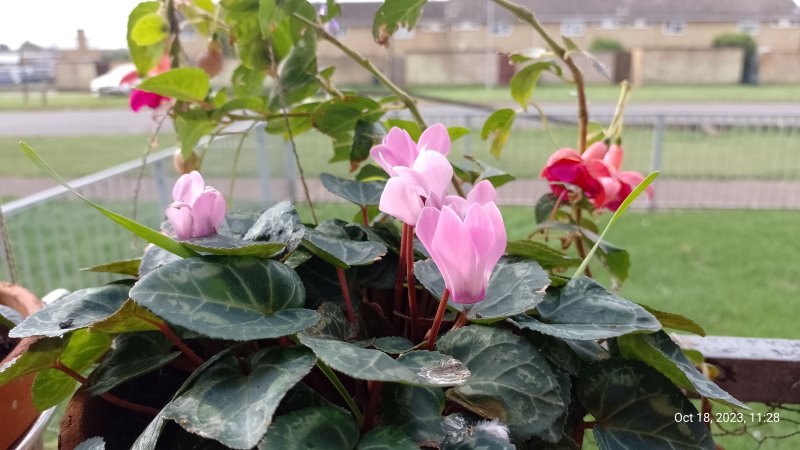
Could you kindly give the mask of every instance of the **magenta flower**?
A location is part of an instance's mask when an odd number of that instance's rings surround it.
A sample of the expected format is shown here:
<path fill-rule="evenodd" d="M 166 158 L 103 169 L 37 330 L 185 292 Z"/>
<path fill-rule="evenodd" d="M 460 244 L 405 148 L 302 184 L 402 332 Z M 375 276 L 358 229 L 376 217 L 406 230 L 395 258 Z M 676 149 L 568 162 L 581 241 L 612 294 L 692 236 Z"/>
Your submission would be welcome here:
<path fill-rule="evenodd" d="M 138 112 L 142 107 L 146 106 L 152 109 L 156 109 L 164 102 L 168 102 L 172 99 L 160 95 L 135 89 L 133 89 L 130 95 L 130 99 L 129 103 L 131 108 L 134 112 Z"/>
<path fill-rule="evenodd" d="M 449 153 L 451 146 L 450 139 L 445 126 L 441 124 L 436 124 L 427 128 L 419 138 L 419 142 L 415 143 L 408 133 L 402 129 L 394 127 L 388 132 L 382 143 L 373 147 L 369 152 L 372 157 L 391 177 L 398 176 L 395 167 L 402 167 L 411 168 L 423 149 L 434 150 L 445 156 Z"/>
<path fill-rule="evenodd" d="M 394 166 L 395 175 L 387 183 L 381 196 L 379 207 L 380 211 L 395 217 L 407 224 L 414 227 L 422 209 L 428 202 L 441 203 L 453 174 L 453 169 L 446 157 L 441 153 L 431 150 L 423 150 L 415 159 L 411 167 L 399 166 Z"/>
<path fill-rule="evenodd" d="M 167 207 L 165 213 L 175 232 L 177 238 L 183 240 L 202 237 L 214 234 L 225 217 L 226 205 L 224 197 L 214 187 L 206 186 L 204 180 L 200 173 L 195 170 L 188 174 L 182 175 L 174 185 L 172 194 L 174 202 Z"/>
<path fill-rule="evenodd" d="M 640 173 L 633 171 L 620 171 L 624 154 L 623 148 L 618 144 L 614 144 L 609 147 L 605 143 L 599 142 L 590 147 L 581 157 L 587 162 L 590 174 L 601 183 L 604 192 L 592 199 L 596 208 L 605 207 L 612 211 L 616 211 L 625 199 L 644 178 Z M 653 187 L 648 187 L 646 192 L 651 199 L 653 195 Z"/>
<path fill-rule="evenodd" d="M 494 201 L 487 200 L 495 196 L 493 186 L 487 181 L 479 183 L 464 202 L 453 202 L 438 209 L 432 206 L 427 206 L 422 209 L 416 227 L 417 236 L 428 251 L 442 275 L 453 302 L 464 304 L 472 304 L 484 300 L 490 276 L 496 264 L 505 251 L 507 240 L 505 228 L 502 216 Z"/>
<path fill-rule="evenodd" d="M 551 155 L 540 175 L 549 181 L 551 190 L 555 196 L 559 196 L 563 194 L 566 189 L 562 183 L 568 184 L 579 187 L 586 197 L 593 199 L 599 196 L 602 196 L 604 192 L 603 187 L 595 175 L 592 174 L 590 170 L 592 163 L 584 160 L 576 150 L 568 148 L 562 148 Z M 599 164 L 593 164 L 599 167 Z"/>

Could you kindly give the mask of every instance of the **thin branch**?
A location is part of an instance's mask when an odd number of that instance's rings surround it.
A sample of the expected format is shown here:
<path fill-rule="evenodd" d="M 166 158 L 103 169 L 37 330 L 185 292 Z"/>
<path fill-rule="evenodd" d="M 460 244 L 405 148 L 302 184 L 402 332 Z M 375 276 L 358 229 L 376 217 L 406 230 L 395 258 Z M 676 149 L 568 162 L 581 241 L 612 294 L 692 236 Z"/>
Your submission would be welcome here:
<path fill-rule="evenodd" d="M 157 139 L 161 129 L 168 116 L 170 110 L 166 110 L 163 115 L 155 120 L 156 125 L 150 136 L 146 150 L 142 157 L 140 168 L 137 175 L 137 179 L 134 192 L 132 216 L 132 220 L 136 220 L 138 209 L 138 201 L 144 173 L 147 166 L 147 159 L 157 145 L 158 143 Z"/>
<path fill-rule="evenodd" d="M 148 406 L 142 405 L 128 401 L 114 395 L 107 391 L 106 393 L 100 394 L 101 398 L 121 408 L 136 412 L 147 414 L 154 416 L 159 415 L 159 410 Z M 76 380 L 83 386 L 88 386 L 88 380 L 80 374 L 57 360 L 53 365 L 52 368 L 58 370 Z"/>
<path fill-rule="evenodd" d="M 229 208 L 232 204 L 234 195 L 235 183 L 237 178 L 238 166 L 243 145 L 251 130 L 255 127 L 258 122 L 253 122 L 241 136 L 235 152 L 231 175 L 228 197 L 226 198 Z"/>
<path fill-rule="evenodd" d="M 9 268 L 10 280 L 12 284 L 18 284 L 18 275 L 10 239 L 5 219 L 2 209 L 0 207 L 0 238 L 3 242 L 4 254 L 8 268 Z"/>
<path fill-rule="evenodd" d="M 157 323 L 149 322 L 154 324 L 165 337 L 169 340 L 198 367 L 204 364 L 206 362 L 199 356 L 179 337 L 172 331 L 166 323 Z"/>
<path fill-rule="evenodd" d="M 319 359 L 317 365 L 323 373 L 329 380 L 348 406 L 353 414 L 360 428 L 364 423 L 364 417 L 347 390 L 332 369 Z"/>
<path fill-rule="evenodd" d="M 579 133 L 579 152 L 583 152 L 586 148 L 588 124 L 588 111 L 586 103 L 584 80 L 583 75 L 576 65 L 571 56 L 563 47 L 550 37 L 533 12 L 526 8 L 520 5 L 507 0 L 491 0 L 496 4 L 505 9 L 518 18 L 527 23 L 538 33 L 547 44 L 556 56 L 563 61 L 571 73 L 576 86 L 578 99 Z"/>

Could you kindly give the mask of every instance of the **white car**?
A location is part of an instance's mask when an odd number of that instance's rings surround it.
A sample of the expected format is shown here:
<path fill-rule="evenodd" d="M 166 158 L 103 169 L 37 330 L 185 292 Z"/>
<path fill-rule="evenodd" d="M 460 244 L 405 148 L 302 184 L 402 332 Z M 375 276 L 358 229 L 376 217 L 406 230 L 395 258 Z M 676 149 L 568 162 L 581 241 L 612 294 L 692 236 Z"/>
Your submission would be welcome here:
<path fill-rule="evenodd" d="M 127 75 L 136 70 L 135 65 L 131 63 L 124 63 L 114 67 L 106 73 L 94 79 L 90 83 L 90 90 L 93 95 L 101 96 L 104 95 L 129 95 L 133 86 L 131 83 L 122 83 L 122 79 Z"/>

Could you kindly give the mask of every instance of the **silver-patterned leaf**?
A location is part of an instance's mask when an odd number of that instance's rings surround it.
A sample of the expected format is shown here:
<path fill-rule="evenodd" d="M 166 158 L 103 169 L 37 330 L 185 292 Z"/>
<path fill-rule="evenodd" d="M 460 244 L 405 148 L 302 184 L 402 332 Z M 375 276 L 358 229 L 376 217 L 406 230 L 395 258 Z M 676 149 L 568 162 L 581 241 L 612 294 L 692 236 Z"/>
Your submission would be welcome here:
<path fill-rule="evenodd" d="M 308 230 L 303 240 L 304 247 L 319 257 L 336 267 L 345 269 L 354 266 L 360 266 L 374 263 L 377 259 L 386 254 L 387 249 L 383 244 L 373 241 L 357 241 L 338 237 L 315 230 Z"/>
<path fill-rule="evenodd" d="M 306 230 L 305 226 L 303 225 L 297 212 L 290 202 L 286 201 L 277 204 L 269 208 L 259 217 L 255 223 L 247 232 L 244 237 L 245 240 L 270 242 L 277 243 L 286 243 L 286 252 L 293 252 L 300 243 Z"/>
<path fill-rule="evenodd" d="M 92 395 L 102 394 L 127 381 L 158 369 L 168 364 L 182 354 L 178 351 L 168 352 L 172 345 L 160 332 L 150 331 L 151 332 L 131 333 L 119 335 L 114 340 L 112 349 L 108 355 L 92 373 L 90 386 L 88 391 Z"/>
<path fill-rule="evenodd" d="M 325 188 L 332 193 L 360 206 L 378 205 L 384 188 L 386 183 L 382 181 L 364 182 L 337 177 L 327 173 L 322 173 L 319 178 Z"/>
<path fill-rule="evenodd" d="M 382 424 L 399 428 L 403 433 L 407 435 L 419 446 L 436 447 L 440 445 L 444 436 L 442 428 L 442 414 L 445 404 L 445 396 L 441 388 L 426 388 L 392 383 L 384 385 L 381 418 Z"/>
<path fill-rule="evenodd" d="M 286 247 L 286 243 L 272 242 L 255 242 L 227 236 L 219 234 L 215 235 L 183 241 L 183 244 L 191 249 L 201 253 L 220 255 L 253 256 L 264 258 L 268 258 L 276 255 L 282 252 Z"/>
<path fill-rule="evenodd" d="M 358 443 L 357 450 L 418 450 L 419 446 L 404 432 L 400 428 L 396 427 L 381 426 L 381 427 L 374 428 L 364 435 Z"/>
<path fill-rule="evenodd" d="M 276 418 L 270 426 L 264 439 L 258 447 L 262 450 L 306 450 L 310 449 L 339 450 L 353 450 L 358 442 L 359 434 L 358 426 L 349 412 L 337 407 L 323 406 L 302 409 Z"/>

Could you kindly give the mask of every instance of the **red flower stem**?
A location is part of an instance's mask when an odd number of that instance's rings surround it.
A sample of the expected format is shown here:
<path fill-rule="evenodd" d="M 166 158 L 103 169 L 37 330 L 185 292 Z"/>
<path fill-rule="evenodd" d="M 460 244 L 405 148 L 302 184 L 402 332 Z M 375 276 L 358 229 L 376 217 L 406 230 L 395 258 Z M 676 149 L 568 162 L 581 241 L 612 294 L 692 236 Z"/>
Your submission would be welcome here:
<path fill-rule="evenodd" d="M 206 362 L 199 356 L 179 337 L 171 330 L 167 324 L 162 322 L 163 323 L 153 323 L 165 337 L 169 340 L 186 356 L 198 367 Z"/>
<path fill-rule="evenodd" d="M 363 222 L 365 226 L 369 226 L 369 224 L 368 211 L 366 206 L 361 206 L 361 209 Z"/>
<path fill-rule="evenodd" d="M 340 268 L 336 268 L 339 283 L 342 294 L 344 299 L 347 316 L 348 320 L 351 324 L 355 324 L 355 318 L 351 299 L 344 270 L 345 269 Z"/>
<path fill-rule="evenodd" d="M 418 319 L 418 313 L 415 282 L 413 270 L 414 266 L 414 254 L 413 245 L 414 241 L 413 236 L 414 230 L 414 226 L 407 226 L 408 234 L 406 241 L 406 270 L 408 290 L 409 308 L 410 324 L 411 328 L 410 333 L 412 342 L 416 342 Z"/>
<path fill-rule="evenodd" d="M 375 416 L 381 398 L 382 388 L 382 382 L 378 381 L 368 381 L 369 398 L 366 410 L 364 416 L 364 422 L 362 431 L 368 431 L 374 423 Z"/>
<path fill-rule="evenodd" d="M 453 325 L 451 329 L 451 331 L 460 328 L 464 326 L 468 323 L 467 313 L 463 311 L 459 314 L 459 315 L 456 321 Z"/>
<path fill-rule="evenodd" d="M 155 408 L 150 407 L 127 401 L 116 396 L 108 392 L 99 395 L 105 400 L 121 408 L 135 412 L 147 414 L 155 416 L 159 414 L 159 410 Z M 57 360 L 53 364 L 52 368 L 58 370 L 76 380 L 83 386 L 88 385 L 88 380 L 80 374 Z"/>
<path fill-rule="evenodd" d="M 403 223 L 403 226 L 399 251 L 399 260 L 395 283 L 393 312 L 393 324 L 397 333 L 400 327 L 400 319 L 399 315 L 394 313 L 400 313 L 402 306 L 403 280 L 405 276 L 406 241 L 407 231 L 407 225 Z"/>
<path fill-rule="evenodd" d="M 446 311 L 449 297 L 449 290 L 445 288 L 443 295 L 441 299 L 433 322 L 430 330 L 428 333 L 428 338 L 427 349 L 433 351 L 437 336 L 439 332 L 444 315 Z"/>

